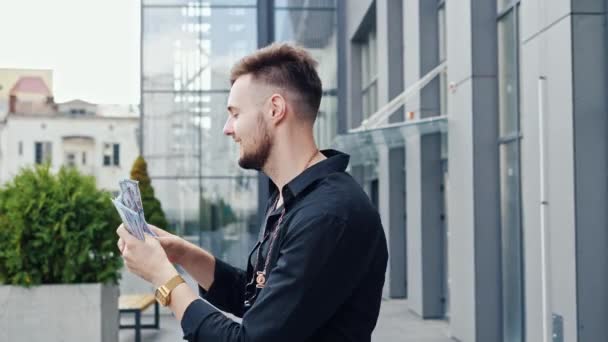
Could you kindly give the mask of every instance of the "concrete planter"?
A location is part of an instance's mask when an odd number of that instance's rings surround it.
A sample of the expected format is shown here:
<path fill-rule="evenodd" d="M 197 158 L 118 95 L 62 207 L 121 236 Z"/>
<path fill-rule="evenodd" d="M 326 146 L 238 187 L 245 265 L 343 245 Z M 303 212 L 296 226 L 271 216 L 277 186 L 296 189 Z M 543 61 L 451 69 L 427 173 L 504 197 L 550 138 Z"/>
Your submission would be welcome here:
<path fill-rule="evenodd" d="M 118 331 L 119 321 L 118 304 L 119 290 L 117 286 L 98 284 L 59 284 L 37 286 L 26 288 L 15 286 L 0 286 L 0 341 L 17 341 L 112 342 L 118 341 Z"/>

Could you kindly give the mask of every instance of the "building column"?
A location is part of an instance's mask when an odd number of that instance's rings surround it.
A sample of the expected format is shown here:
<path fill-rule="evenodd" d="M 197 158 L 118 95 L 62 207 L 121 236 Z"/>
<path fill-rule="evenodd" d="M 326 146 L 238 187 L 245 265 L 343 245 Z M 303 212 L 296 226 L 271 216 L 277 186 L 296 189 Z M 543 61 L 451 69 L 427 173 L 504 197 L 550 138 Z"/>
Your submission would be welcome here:
<path fill-rule="evenodd" d="M 384 224 L 388 234 L 390 274 L 388 284 L 390 298 L 403 298 L 407 296 L 406 212 L 405 200 L 405 151 L 404 147 L 392 148 L 381 147 L 381 151 L 385 158 L 380 158 L 385 163 L 378 165 L 384 172 L 379 178 L 383 205 L 381 209 L 384 213 Z M 403 72 L 403 5 L 401 0 L 376 0 L 376 17 L 378 48 L 378 98 L 379 108 L 403 92 L 404 87 Z M 400 122 L 404 121 L 404 114 L 401 108 L 388 119 L 389 123 Z"/>
<path fill-rule="evenodd" d="M 443 318 L 445 314 L 445 292 L 444 288 L 445 266 L 445 226 L 443 222 L 443 195 L 442 191 L 443 175 L 441 160 L 441 133 L 407 137 L 406 148 L 407 204 L 408 250 L 408 297 L 412 311 L 424 318 Z M 405 77 L 407 86 L 415 82 L 438 65 L 439 59 L 437 2 L 420 0 L 404 3 L 405 37 Z M 439 115 L 439 82 L 438 77 L 422 89 L 416 97 L 407 103 L 407 111 L 412 111 L 418 119 Z"/>
<path fill-rule="evenodd" d="M 574 0 L 572 4 L 572 49 L 573 103 L 574 185 L 576 236 L 576 271 L 578 334 L 578 341 L 582 342 L 603 340 L 608 334 L 608 270 L 605 266 L 608 262 L 608 215 L 606 209 L 608 205 L 608 101 L 606 97 L 608 90 L 608 47 L 607 20 L 606 16 L 608 3 L 603 0 L 584 1 Z"/>
<path fill-rule="evenodd" d="M 500 236 L 498 134 L 497 73 L 497 44 L 496 1 L 458 1 L 446 1 L 448 82 L 454 86 L 448 97 L 448 155 L 449 165 L 448 216 L 450 231 L 448 257 L 450 280 L 450 325 L 451 335 L 461 341 L 502 341 Z"/>

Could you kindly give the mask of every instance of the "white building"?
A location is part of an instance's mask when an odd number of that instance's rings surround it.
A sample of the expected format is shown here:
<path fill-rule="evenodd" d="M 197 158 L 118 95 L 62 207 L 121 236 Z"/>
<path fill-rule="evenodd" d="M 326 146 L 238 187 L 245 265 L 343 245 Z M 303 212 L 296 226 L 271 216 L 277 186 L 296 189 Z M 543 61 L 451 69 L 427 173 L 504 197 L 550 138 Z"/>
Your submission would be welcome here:
<path fill-rule="evenodd" d="M 84 173 L 96 177 L 97 186 L 117 193 L 119 180 L 129 177 L 130 170 L 135 159 L 139 155 L 136 136 L 139 122 L 136 114 L 130 113 L 119 116 L 107 116 L 98 114 L 97 105 L 78 100 L 59 104 L 52 104 L 55 110 L 40 112 L 35 110 L 11 111 L 0 115 L 0 184 L 7 182 L 15 176 L 21 168 L 46 162 L 50 163 L 52 169 L 56 171 L 63 165 L 74 166 Z M 41 88 L 37 83 L 44 82 L 40 77 L 36 80 L 30 77 L 24 88 L 18 89 L 20 93 L 30 93 L 27 98 L 31 103 L 31 92 Z M 11 94 L 11 101 L 17 101 L 13 109 L 19 109 L 20 98 L 15 89 Z M 20 108 L 39 108 L 27 105 Z"/>

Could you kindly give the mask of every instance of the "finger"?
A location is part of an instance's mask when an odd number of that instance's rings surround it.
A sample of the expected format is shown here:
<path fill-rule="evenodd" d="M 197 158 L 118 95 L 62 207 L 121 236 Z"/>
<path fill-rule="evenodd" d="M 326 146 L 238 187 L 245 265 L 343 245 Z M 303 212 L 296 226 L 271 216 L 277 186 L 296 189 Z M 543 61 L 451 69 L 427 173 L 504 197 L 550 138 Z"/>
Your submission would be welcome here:
<path fill-rule="evenodd" d="M 117 233 L 120 237 L 126 243 L 133 243 L 138 240 L 128 232 L 126 228 L 122 225 L 116 230 Z"/>
<path fill-rule="evenodd" d="M 154 232 L 161 237 L 168 237 L 172 235 L 164 230 L 152 225 L 148 224 L 148 227 Z"/>
<path fill-rule="evenodd" d="M 144 234 L 144 241 L 146 244 L 159 245 L 162 249 L 162 246 L 158 240 L 159 238 L 152 236 L 148 234 Z"/>
<path fill-rule="evenodd" d="M 124 248 L 125 244 L 123 239 L 121 238 L 120 237 L 117 243 L 118 248 L 122 255 Z"/>
<path fill-rule="evenodd" d="M 171 241 L 171 238 L 167 237 L 160 236 L 155 238 L 161 245 L 161 246 L 165 247 L 169 245 Z"/>

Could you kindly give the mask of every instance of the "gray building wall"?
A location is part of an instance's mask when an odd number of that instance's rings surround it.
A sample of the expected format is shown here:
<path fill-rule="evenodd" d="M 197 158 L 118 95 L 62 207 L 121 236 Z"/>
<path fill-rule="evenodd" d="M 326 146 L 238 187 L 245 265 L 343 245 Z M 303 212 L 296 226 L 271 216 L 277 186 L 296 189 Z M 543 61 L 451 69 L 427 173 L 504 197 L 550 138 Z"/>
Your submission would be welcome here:
<path fill-rule="evenodd" d="M 521 2 L 519 28 L 521 186 L 522 208 L 525 341 L 543 341 L 543 319 L 557 315 L 563 319 L 563 341 L 599 341 L 608 336 L 608 250 L 608 176 L 608 37 L 606 0 L 539 0 Z M 503 341 L 499 152 L 498 146 L 497 13 L 495 1 L 446 1 L 447 29 L 447 81 L 451 85 L 447 100 L 449 181 L 447 187 L 448 253 L 450 336 L 460 341 Z M 442 211 L 434 191 L 441 183 L 437 143 L 433 137 L 410 135 L 401 151 L 389 151 L 385 145 L 378 148 L 379 209 L 386 229 L 391 258 L 384 295 L 393 297 L 401 280 L 396 272 L 404 272 L 409 308 L 423 317 L 440 317 L 440 280 L 447 275 L 438 270 L 441 239 L 446 237 L 435 217 Z M 398 7 L 390 0 L 344 2 L 347 111 L 345 121 L 350 129 L 359 126 L 362 117 L 360 97 L 361 82 L 356 70 L 360 69 L 357 33 L 368 25 L 370 12 L 377 23 L 379 107 L 398 94 L 399 81 L 394 74 L 401 73 L 405 89 L 438 63 L 433 60 L 436 19 L 432 17 L 432 6 L 425 0 L 402 1 Z M 549 312 L 547 317 L 542 317 L 540 186 L 539 99 L 544 107 L 545 184 L 547 188 L 547 261 Z M 405 107 L 419 118 L 433 114 L 438 98 L 438 85 L 430 84 Z M 400 163 L 404 163 L 404 186 L 397 176 Z M 405 198 L 399 198 L 393 188 L 406 192 Z M 392 31 L 400 26 L 401 37 Z M 394 14 L 400 7 L 401 21 Z"/>
<path fill-rule="evenodd" d="M 522 130 L 522 200 L 524 216 L 526 314 L 527 340 L 536 341 L 542 339 L 542 279 L 540 220 L 539 101 L 543 101 L 544 115 L 546 167 L 548 247 L 548 286 L 549 312 L 563 317 L 564 341 L 594 341 L 603 339 L 607 334 L 607 275 L 605 267 L 595 267 L 606 264 L 608 239 L 605 228 L 608 224 L 605 211 L 608 192 L 606 180 L 606 159 L 608 152 L 606 145 L 606 73 L 606 57 L 605 2 L 597 1 L 548 1 L 522 2 L 521 44 Z M 544 77 L 544 94 L 539 92 L 539 77 Z"/>
<path fill-rule="evenodd" d="M 522 4 L 522 42 L 521 49 L 522 121 L 522 201 L 526 272 L 526 298 L 534 298 L 526 304 L 528 335 L 541 337 L 542 329 L 537 330 L 531 327 L 542 327 L 542 302 L 534 302 L 542 298 L 541 257 L 540 212 L 540 184 L 538 100 L 539 75 L 547 78 L 544 99 L 546 119 L 544 125 L 546 131 L 545 146 L 546 180 L 548 204 L 546 218 L 548 234 L 548 290 L 550 301 L 550 311 L 563 317 L 565 340 L 576 341 L 576 297 L 574 187 L 572 99 L 572 55 L 571 26 L 568 3 L 561 7 L 562 13 L 557 11 L 560 2 L 555 2 L 544 8 L 536 8 L 536 12 Z M 537 19 L 543 13 L 547 15 L 546 26 L 536 26 L 542 31 L 536 32 L 526 29 L 526 23 L 530 21 L 537 25 Z M 538 2 L 546 5 L 550 3 Z M 529 100 L 536 97 L 536 101 Z"/>

